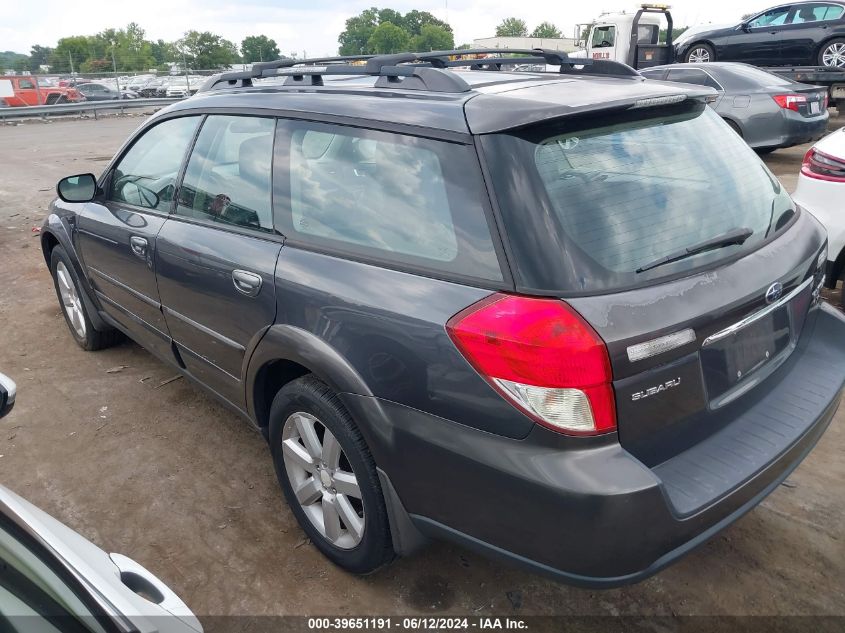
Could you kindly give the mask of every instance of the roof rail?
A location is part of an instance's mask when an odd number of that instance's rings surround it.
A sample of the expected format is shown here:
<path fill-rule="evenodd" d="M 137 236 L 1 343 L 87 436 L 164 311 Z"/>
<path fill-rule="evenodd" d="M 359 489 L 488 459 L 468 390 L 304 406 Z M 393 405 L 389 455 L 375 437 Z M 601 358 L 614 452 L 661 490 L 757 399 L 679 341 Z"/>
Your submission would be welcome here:
<path fill-rule="evenodd" d="M 561 74 L 589 74 L 640 77 L 636 70 L 619 62 L 570 57 L 565 52 L 545 49 L 508 49 L 480 48 L 374 55 L 345 56 L 301 59 L 284 59 L 254 64 L 251 70 L 222 73 L 213 76 L 200 88 L 199 92 L 209 91 L 223 84 L 227 87 L 252 87 L 252 80 L 283 75 L 289 76 L 284 85 L 317 86 L 323 85 L 323 75 L 368 75 L 378 77 L 374 87 L 401 87 L 405 89 L 449 93 L 469 92 L 471 86 L 457 74 L 449 72 L 449 68 L 466 67 L 477 70 L 501 70 L 503 65 L 543 63 L 558 66 Z M 477 55 L 495 55 L 487 58 L 465 57 Z"/>

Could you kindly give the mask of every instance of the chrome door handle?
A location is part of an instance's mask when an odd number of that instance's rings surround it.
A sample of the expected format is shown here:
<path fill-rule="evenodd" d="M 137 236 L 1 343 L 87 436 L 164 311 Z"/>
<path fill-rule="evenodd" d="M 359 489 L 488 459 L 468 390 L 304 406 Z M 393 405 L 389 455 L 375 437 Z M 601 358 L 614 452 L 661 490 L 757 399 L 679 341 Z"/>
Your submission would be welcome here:
<path fill-rule="evenodd" d="M 132 236 L 130 239 L 130 246 L 133 253 L 137 256 L 143 259 L 146 259 L 148 243 L 146 239 L 141 237 L 136 236 Z"/>
<path fill-rule="evenodd" d="M 233 282 L 236 289 L 243 294 L 252 297 L 257 296 L 262 286 L 262 278 L 256 274 L 251 272 L 240 270 L 234 270 L 232 273 Z"/>

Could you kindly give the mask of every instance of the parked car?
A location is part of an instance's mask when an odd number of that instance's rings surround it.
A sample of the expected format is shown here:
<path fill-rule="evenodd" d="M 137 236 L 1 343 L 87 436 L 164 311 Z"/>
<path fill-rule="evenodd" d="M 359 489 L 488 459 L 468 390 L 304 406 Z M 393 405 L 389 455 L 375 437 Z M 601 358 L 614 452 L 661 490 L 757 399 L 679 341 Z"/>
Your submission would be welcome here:
<path fill-rule="evenodd" d="M 818 65 L 845 69 L 845 3 L 835 1 L 816 1 L 785 4 L 768 9 L 749 18 L 734 26 L 708 29 L 697 29 L 694 37 L 681 37 L 675 47 L 676 59 L 686 62 L 701 63 L 716 61 L 736 61 L 765 66 Z"/>
<path fill-rule="evenodd" d="M 126 82 L 126 89 L 132 92 L 137 93 L 149 82 L 156 79 L 155 75 L 149 74 L 135 76 Z"/>
<path fill-rule="evenodd" d="M 325 60 L 281 60 L 210 78 L 197 95 L 160 111 L 135 132 L 98 179 L 89 173 L 63 179 L 41 230 L 42 247 L 73 340 L 85 350 L 100 349 L 127 335 L 242 414 L 268 439 L 278 479 L 293 513 L 314 545 L 335 563 L 356 574 L 370 572 L 432 537 L 449 539 L 579 585 L 612 586 L 643 579 L 686 553 L 753 508 L 796 468 L 829 425 L 845 385 L 845 316 L 818 299 L 827 255 L 824 227 L 793 202 L 765 165 L 707 104 L 711 88 L 650 81 L 617 61 L 579 60 L 575 67 L 562 52 L 488 50 L 561 67 L 556 73 L 453 71 L 453 51 Z M 274 71 L 283 74 L 256 87 L 250 83 Z M 484 59 L 491 68 L 515 58 Z"/>
<path fill-rule="evenodd" d="M 116 633 L 128 630 L 169 633 L 202 633 L 202 626 L 182 600 L 158 578 L 138 563 L 121 554 L 108 554 L 83 537 L 0 484 L 0 623 L 4 632 L 25 633 L 32 631 L 91 631 Z M 14 405 L 16 389 L 14 381 L 0 373 L 0 417 L 7 415 Z"/>
<path fill-rule="evenodd" d="M 826 227 L 829 243 L 826 274 L 826 285 L 833 290 L 839 280 L 845 279 L 845 128 L 840 128 L 815 144 L 805 155 L 798 180 L 797 188 L 793 197 L 797 203 L 810 211 Z M 845 306 L 845 283 L 842 292 L 841 304 Z"/>
<path fill-rule="evenodd" d="M 138 96 L 146 98 L 153 98 L 159 96 L 159 89 L 163 87 L 166 92 L 166 88 L 169 84 L 169 80 L 166 78 L 159 78 L 153 79 L 144 84 L 138 91 Z M 164 97 L 164 94 L 160 95 Z"/>
<path fill-rule="evenodd" d="M 165 92 L 166 97 L 186 98 L 195 93 L 205 79 L 204 77 L 196 77 L 192 76 L 188 78 L 182 76 L 178 77 L 171 77 Z"/>
<path fill-rule="evenodd" d="M 13 107 L 24 106 L 49 105 L 81 101 L 85 98 L 74 88 L 49 85 L 42 85 L 38 77 L 29 75 L 11 75 L 9 76 L 0 76 L 0 80 L 10 81 L 14 95 L 3 99 L 7 105 Z"/>
<path fill-rule="evenodd" d="M 97 101 L 116 100 L 121 98 L 121 94 L 112 86 L 96 82 L 89 82 L 87 83 L 81 83 L 77 85 L 77 90 L 89 101 Z"/>
<path fill-rule="evenodd" d="M 641 71 L 646 78 L 706 86 L 717 90 L 718 96 L 711 105 L 722 118 L 752 147 L 762 152 L 788 147 L 817 140 L 825 134 L 829 118 L 826 88 L 798 83 L 745 64 L 726 62 L 715 62 L 703 64 L 677 64 L 646 69 Z"/>

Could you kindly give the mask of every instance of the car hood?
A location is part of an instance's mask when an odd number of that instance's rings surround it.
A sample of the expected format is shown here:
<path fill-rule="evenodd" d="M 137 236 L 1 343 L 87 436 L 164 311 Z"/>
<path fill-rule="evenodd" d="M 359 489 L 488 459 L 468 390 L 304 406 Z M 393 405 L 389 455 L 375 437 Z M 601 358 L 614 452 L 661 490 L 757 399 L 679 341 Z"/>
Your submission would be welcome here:
<path fill-rule="evenodd" d="M 736 28 L 737 24 L 706 24 L 691 27 L 682 33 L 679 37 L 675 39 L 675 45 L 684 45 L 698 38 L 705 38 L 720 35 L 725 35 L 732 31 Z"/>

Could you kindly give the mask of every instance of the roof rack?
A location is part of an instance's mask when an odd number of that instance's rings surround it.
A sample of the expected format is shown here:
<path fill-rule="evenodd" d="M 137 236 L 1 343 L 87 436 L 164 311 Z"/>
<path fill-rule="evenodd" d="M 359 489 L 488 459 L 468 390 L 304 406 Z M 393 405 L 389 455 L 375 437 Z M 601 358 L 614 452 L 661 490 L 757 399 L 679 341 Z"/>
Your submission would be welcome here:
<path fill-rule="evenodd" d="M 198 92 L 205 92 L 220 87 L 252 87 L 252 80 L 280 76 L 288 76 L 284 85 L 313 86 L 323 85 L 323 75 L 366 75 L 378 77 L 374 87 L 400 87 L 404 89 L 448 93 L 460 93 L 470 91 L 470 85 L 457 74 L 448 70 L 457 67 L 468 67 L 473 70 L 501 70 L 504 65 L 520 65 L 542 63 L 559 67 L 562 74 L 610 75 L 628 77 L 641 77 L 636 70 L 619 62 L 570 57 L 564 52 L 545 49 L 508 49 L 480 48 L 390 54 L 329 57 L 301 59 L 284 59 L 254 64 L 251 70 L 220 73 L 209 78 Z M 494 55 L 477 59 L 476 55 Z"/>

